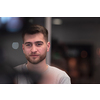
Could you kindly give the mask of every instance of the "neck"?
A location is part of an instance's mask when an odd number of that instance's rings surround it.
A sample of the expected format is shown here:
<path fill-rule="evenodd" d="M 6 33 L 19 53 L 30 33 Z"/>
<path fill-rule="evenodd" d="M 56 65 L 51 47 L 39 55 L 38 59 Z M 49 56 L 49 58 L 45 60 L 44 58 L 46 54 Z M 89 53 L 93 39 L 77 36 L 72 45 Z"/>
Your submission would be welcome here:
<path fill-rule="evenodd" d="M 33 64 L 28 61 L 27 62 L 27 66 L 28 70 L 32 71 L 41 72 L 39 73 L 46 71 L 48 67 L 47 63 L 46 65 L 46 60 L 43 60 L 43 61 L 37 64 Z"/>

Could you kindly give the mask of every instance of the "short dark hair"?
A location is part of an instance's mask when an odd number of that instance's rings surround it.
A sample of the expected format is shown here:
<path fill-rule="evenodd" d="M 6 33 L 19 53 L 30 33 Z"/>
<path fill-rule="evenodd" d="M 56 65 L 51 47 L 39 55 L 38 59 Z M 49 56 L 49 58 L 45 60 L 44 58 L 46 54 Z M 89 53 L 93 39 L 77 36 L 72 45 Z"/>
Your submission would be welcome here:
<path fill-rule="evenodd" d="M 47 43 L 48 39 L 48 30 L 44 27 L 40 25 L 30 25 L 26 27 L 25 26 L 24 32 L 23 30 L 22 37 L 24 43 L 24 38 L 25 34 L 33 34 L 42 33 L 44 36 Z"/>

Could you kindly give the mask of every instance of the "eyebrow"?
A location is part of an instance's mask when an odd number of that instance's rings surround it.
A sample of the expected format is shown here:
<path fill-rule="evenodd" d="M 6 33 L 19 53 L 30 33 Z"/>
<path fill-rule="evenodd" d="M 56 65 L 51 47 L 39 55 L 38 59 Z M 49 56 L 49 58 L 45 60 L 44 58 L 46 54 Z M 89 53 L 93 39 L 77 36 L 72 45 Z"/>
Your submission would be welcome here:
<path fill-rule="evenodd" d="M 32 42 L 26 42 L 23 44 L 30 44 Z"/>
<path fill-rule="evenodd" d="M 26 42 L 23 44 L 31 44 L 33 42 Z M 34 43 L 44 43 L 41 41 L 37 41 Z"/>
<path fill-rule="evenodd" d="M 37 41 L 34 43 L 44 43 L 41 41 Z"/>

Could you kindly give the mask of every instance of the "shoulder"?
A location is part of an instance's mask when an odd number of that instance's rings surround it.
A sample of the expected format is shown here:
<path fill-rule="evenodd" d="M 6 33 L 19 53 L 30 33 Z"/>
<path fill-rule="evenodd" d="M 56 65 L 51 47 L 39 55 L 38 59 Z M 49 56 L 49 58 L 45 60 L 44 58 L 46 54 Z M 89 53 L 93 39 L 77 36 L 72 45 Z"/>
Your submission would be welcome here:
<path fill-rule="evenodd" d="M 59 74 L 60 74 L 60 73 L 68 76 L 68 74 L 64 71 L 54 66 L 50 66 L 49 64 L 49 69 L 53 72 L 55 72 Z"/>
<path fill-rule="evenodd" d="M 57 81 L 61 84 L 67 84 L 65 83 L 69 84 L 72 82 L 70 82 L 70 78 L 66 72 L 58 68 L 53 66 L 49 66 L 50 69 L 53 74 L 54 72 L 57 76 Z"/>
<path fill-rule="evenodd" d="M 26 69 L 26 64 L 25 63 L 20 65 L 19 65 L 15 67 L 14 66 L 15 70 L 20 71 L 26 70 L 27 68 Z"/>

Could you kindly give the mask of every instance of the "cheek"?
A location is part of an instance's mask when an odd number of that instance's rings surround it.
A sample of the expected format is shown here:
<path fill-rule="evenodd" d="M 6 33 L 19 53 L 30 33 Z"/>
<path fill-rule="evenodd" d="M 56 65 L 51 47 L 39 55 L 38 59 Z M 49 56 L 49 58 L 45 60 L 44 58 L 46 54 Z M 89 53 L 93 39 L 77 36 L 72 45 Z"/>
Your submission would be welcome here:
<path fill-rule="evenodd" d="M 41 53 L 41 54 L 46 52 L 47 50 L 47 48 L 46 47 L 42 47 L 38 49 L 38 52 Z"/>
<path fill-rule="evenodd" d="M 29 54 L 30 53 L 30 49 L 25 49 L 23 50 L 24 54 Z"/>

